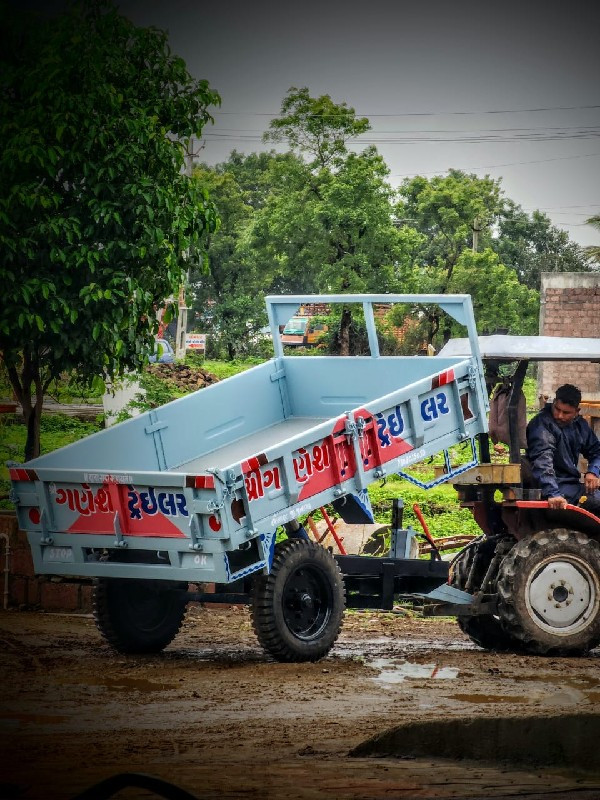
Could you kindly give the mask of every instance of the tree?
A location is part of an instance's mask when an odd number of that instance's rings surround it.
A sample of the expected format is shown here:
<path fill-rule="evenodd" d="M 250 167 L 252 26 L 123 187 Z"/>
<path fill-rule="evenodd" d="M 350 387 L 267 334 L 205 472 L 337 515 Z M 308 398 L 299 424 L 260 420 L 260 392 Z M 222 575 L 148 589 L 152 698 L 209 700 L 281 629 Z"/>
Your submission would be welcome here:
<path fill-rule="evenodd" d="M 552 225 L 548 217 L 540 211 L 534 211 L 530 217 L 522 208 L 510 200 L 506 200 L 499 215 L 497 235 L 491 240 L 490 245 L 499 255 L 502 262 L 515 270 L 521 283 L 537 290 L 541 287 L 541 272 L 567 272 L 590 271 L 590 265 L 581 247 L 569 239 L 568 234 Z"/>
<path fill-rule="evenodd" d="M 272 175 L 273 165 L 279 162 L 287 162 L 292 154 L 278 154 L 273 150 L 256 153 L 244 154 L 233 150 L 227 160 L 216 165 L 213 170 L 219 174 L 228 173 L 232 175 L 244 197 L 244 202 L 254 211 L 263 207 L 272 188 Z"/>
<path fill-rule="evenodd" d="M 520 282 L 515 271 L 501 262 L 498 255 L 487 247 L 483 252 L 463 251 L 458 261 L 448 291 L 455 293 L 466 293 L 471 295 L 478 331 L 482 334 L 490 334 L 499 328 L 505 328 L 515 335 L 533 335 L 537 333 L 539 322 L 539 293 Z"/>
<path fill-rule="evenodd" d="M 456 285 L 455 272 L 465 252 L 481 247 L 489 238 L 491 228 L 497 218 L 501 205 L 501 192 L 499 183 L 488 177 L 482 178 L 456 170 L 451 170 L 447 176 L 435 176 L 430 179 L 420 176 L 405 181 L 400 189 L 401 199 L 396 208 L 397 218 L 402 225 L 415 227 L 422 235 L 420 249 L 415 256 L 420 291 L 430 293 L 447 293 Z M 437 335 L 442 319 L 438 308 L 434 307 L 428 311 L 428 327 L 424 337 L 431 343 Z M 447 339 L 451 332 L 451 323 L 447 320 L 444 324 L 443 338 Z"/>
<path fill-rule="evenodd" d="M 199 312 L 208 308 L 210 303 L 211 316 L 210 325 L 213 334 L 226 349 L 231 360 L 240 352 L 248 349 L 249 336 L 252 332 L 247 325 L 254 323 L 255 330 L 266 323 L 262 297 L 265 279 L 264 274 L 258 273 L 244 259 L 243 250 L 244 230 L 252 216 L 253 210 L 246 202 L 246 194 L 242 190 L 231 172 L 215 169 L 202 165 L 194 169 L 193 178 L 202 186 L 208 187 L 221 221 L 218 230 L 212 233 L 207 240 L 207 269 L 193 274 L 191 280 L 194 292 L 193 308 Z"/>
<path fill-rule="evenodd" d="M 394 291 L 407 264 L 403 243 L 407 238 L 393 224 L 392 190 L 386 180 L 388 169 L 374 147 L 357 154 L 349 152 L 346 142 L 369 129 L 368 119 L 356 118 L 354 109 L 333 102 L 328 95 L 312 98 L 306 88 L 291 88 L 283 102 L 281 117 L 272 121 L 266 141 L 287 141 L 295 158 L 274 165 L 271 174 L 272 190 L 253 222 L 251 240 L 254 249 L 268 255 L 266 261 L 273 266 L 274 284 L 280 291 L 303 292 L 337 292 Z M 339 347 L 342 354 L 349 353 L 350 309 L 343 306 L 339 326 Z"/>
<path fill-rule="evenodd" d="M 249 234 L 256 212 L 264 207 L 272 190 L 299 160 L 290 153 L 278 154 L 273 151 L 245 156 L 233 150 L 228 160 L 213 167 L 204 164 L 194 169 L 194 180 L 207 187 L 218 211 L 220 222 L 219 228 L 207 238 L 207 269 L 194 272 L 191 278 L 194 295 L 193 308 L 206 319 L 211 339 L 220 353 L 223 347 L 231 359 L 240 353 L 256 350 L 258 331 L 267 323 L 263 295 L 278 290 L 277 279 L 280 269 L 278 261 L 272 258 L 267 248 L 258 247 L 254 248 L 249 245 Z M 210 306 L 210 317 L 205 313 Z"/>
<path fill-rule="evenodd" d="M 411 224 L 425 236 L 419 260 L 421 264 L 437 268 L 441 280 L 437 290 L 445 294 L 452 279 L 453 271 L 462 252 L 467 248 L 476 249 L 482 245 L 501 208 L 501 192 L 499 183 L 488 177 L 482 178 L 456 170 L 450 170 L 447 176 L 435 176 L 429 180 L 421 176 L 405 181 L 400 189 L 401 200 L 396 210 L 399 220 Z"/>
<path fill-rule="evenodd" d="M 333 168 L 344 161 L 347 155 L 346 142 L 371 129 L 367 118 L 356 118 L 354 109 L 347 106 L 344 102 L 340 104 L 334 103 L 329 95 L 323 95 L 317 98 L 310 97 L 308 88 L 291 87 L 282 103 L 281 116 L 270 123 L 270 130 L 264 136 L 264 141 L 287 142 L 292 151 L 308 157 L 311 169 Z"/>
<path fill-rule="evenodd" d="M 586 254 L 595 262 L 600 263 L 600 246 L 596 245 L 592 245 L 584 248 Z M 600 233 L 600 215 L 595 215 L 586 220 L 586 224 L 593 225 Z"/>
<path fill-rule="evenodd" d="M 26 460 L 39 453 L 39 426 L 43 394 L 61 372 L 74 370 L 88 383 L 99 375 L 110 377 L 141 368 L 151 350 L 157 325 L 156 308 L 179 287 L 187 254 L 197 254 L 207 233 L 216 227 L 216 215 L 204 188 L 183 175 L 185 145 L 192 135 L 199 136 L 210 116 L 207 108 L 220 100 L 205 81 L 192 80 L 182 60 L 170 53 L 165 32 L 135 27 L 104 0 L 76 4 L 66 14 L 46 22 L 19 17 L 1 20 L 8 34 L 0 55 L 0 240 L 4 257 L 0 270 L 3 292 L 3 315 L 0 324 L 0 352 L 28 427 Z"/>

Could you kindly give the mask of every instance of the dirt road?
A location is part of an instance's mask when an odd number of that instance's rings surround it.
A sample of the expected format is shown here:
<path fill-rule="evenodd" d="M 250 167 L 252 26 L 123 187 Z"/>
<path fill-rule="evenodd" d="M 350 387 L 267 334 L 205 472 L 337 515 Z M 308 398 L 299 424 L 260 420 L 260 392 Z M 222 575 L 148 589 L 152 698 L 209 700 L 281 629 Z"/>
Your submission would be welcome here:
<path fill-rule="evenodd" d="M 99 781 L 123 772 L 145 773 L 173 783 L 200 799 L 275 798 L 500 798 L 504 797 L 600 799 L 600 649 L 585 658 L 542 658 L 486 653 L 469 642 L 451 620 L 430 621 L 389 614 L 347 613 L 343 631 L 330 657 L 318 663 L 286 665 L 270 661 L 256 644 L 246 608 L 191 608 L 181 633 L 161 656 L 127 657 L 115 653 L 101 640 L 91 617 L 0 611 L 2 702 L 0 713 L 0 799 L 72 798 Z M 366 746 L 367 758 L 349 754 L 363 742 L 400 725 L 410 726 Z M 117 795 L 127 800 L 157 796 L 139 787 Z M 505 758 L 499 762 L 479 760 L 499 747 Z M 516 751 L 514 758 L 506 755 L 512 745 Z"/>

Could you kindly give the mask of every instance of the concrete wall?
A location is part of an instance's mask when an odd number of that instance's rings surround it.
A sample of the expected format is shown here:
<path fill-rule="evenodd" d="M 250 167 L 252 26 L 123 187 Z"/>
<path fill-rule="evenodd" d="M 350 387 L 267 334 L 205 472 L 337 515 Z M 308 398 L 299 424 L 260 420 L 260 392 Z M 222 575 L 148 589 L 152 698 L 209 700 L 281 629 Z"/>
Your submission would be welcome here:
<path fill-rule="evenodd" d="M 539 334 L 547 336 L 600 337 L 600 273 L 543 273 L 541 283 L 541 309 Z M 559 361 L 540 363 L 538 373 L 538 393 L 553 398 L 555 388 L 564 383 L 571 383 L 580 387 L 584 399 L 590 401 L 600 401 L 600 364 L 596 363 Z"/>

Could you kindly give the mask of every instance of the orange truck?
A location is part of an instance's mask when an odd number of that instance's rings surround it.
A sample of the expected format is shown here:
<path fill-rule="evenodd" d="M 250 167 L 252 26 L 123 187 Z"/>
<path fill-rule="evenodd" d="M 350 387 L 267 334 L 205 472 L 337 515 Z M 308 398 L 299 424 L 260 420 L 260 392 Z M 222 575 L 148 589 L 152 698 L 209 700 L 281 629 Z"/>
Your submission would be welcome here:
<path fill-rule="evenodd" d="M 328 331 L 328 326 L 316 317 L 300 316 L 293 316 L 287 323 L 282 331 L 281 340 L 283 345 L 289 347 L 313 347 L 317 345 L 321 336 Z"/>

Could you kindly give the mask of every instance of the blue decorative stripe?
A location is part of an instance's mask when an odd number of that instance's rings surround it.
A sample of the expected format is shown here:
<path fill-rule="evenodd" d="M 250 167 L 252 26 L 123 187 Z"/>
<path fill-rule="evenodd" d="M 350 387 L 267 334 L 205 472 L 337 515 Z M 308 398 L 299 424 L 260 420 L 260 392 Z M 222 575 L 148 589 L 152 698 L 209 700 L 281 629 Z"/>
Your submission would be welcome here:
<path fill-rule="evenodd" d="M 251 566 L 234 573 L 231 573 L 229 567 L 228 559 L 226 554 L 224 554 L 224 560 L 227 582 L 232 582 L 246 576 L 263 569 L 266 565 L 265 561 L 258 562 Z"/>
<path fill-rule="evenodd" d="M 398 470 L 397 474 L 404 479 L 423 489 L 430 489 L 447 481 L 461 474 L 478 465 L 479 461 L 476 450 L 475 440 L 471 437 L 472 461 L 465 465 L 458 467 L 453 470 L 450 467 L 450 459 L 448 449 L 444 450 L 444 456 L 446 469 L 446 473 L 440 477 L 429 482 L 423 482 L 405 472 Z"/>

